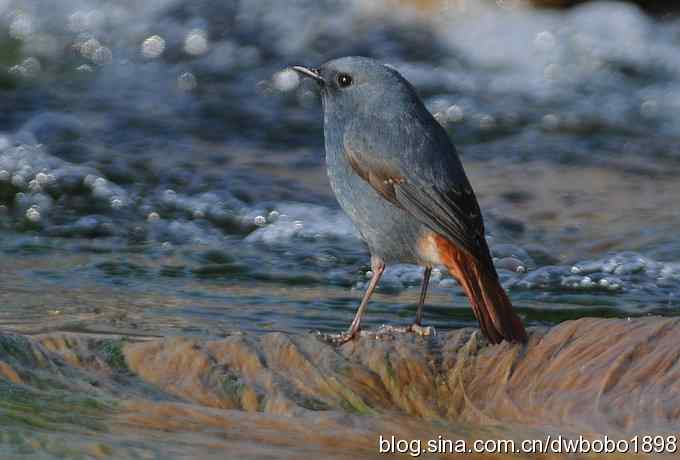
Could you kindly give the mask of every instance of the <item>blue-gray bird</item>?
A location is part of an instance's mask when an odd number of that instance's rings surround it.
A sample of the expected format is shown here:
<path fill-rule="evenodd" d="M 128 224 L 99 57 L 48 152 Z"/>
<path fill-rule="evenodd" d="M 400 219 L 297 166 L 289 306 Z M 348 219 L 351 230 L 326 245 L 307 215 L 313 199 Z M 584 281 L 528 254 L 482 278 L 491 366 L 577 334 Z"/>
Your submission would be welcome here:
<path fill-rule="evenodd" d="M 470 302 L 483 334 L 494 344 L 502 341 L 525 342 L 527 338 L 523 325 L 500 283 L 485 239 L 483 218 L 475 196 L 455 149 L 446 132 L 426 108 L 410 83 L 395 69 L 365 57 L 345 57 L 330 61 L 315 69 L 293 66 L 296 72 L 317 82 L 320 88 L 324 114 L 324 130 L 327 170 L 331 186 L 342 208 L 350 217 L 370 250 L 373 275 L 349 330 L 337 338 L 338 343 L 348 341 L 357 335 L 366 306 L 388 263 L 418 264 L 425 267 L 420 297 L 413 329 L 420 326 L 432 266 L 445 266 L 462 287 Z"/>

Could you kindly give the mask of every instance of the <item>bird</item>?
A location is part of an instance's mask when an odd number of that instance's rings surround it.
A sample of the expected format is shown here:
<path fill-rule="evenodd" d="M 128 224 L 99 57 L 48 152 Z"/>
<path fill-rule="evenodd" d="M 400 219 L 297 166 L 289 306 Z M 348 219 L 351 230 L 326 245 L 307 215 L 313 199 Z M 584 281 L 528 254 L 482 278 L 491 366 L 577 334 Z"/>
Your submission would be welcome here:
<path fill-rule="evenodd" d="M 473 190 L 452 142 L 444 128 L 427 109 L 415 89 L 394 67 L 366 57 L 349 56 L 331 60 L 318 67 L 291 66 L 296 73 L 317 83 L 321 96 L 327 173 L 331 187 L 341 207 L 351 220 L 369 249 L 372 275 L 349 329 L 333 337 L 333 341 L 343 344 L 357 337 L 369 301 L 378 284 L 387 264 L 399 263 L 421 265 L 424 269 L 415 319 L 409 330 L 422 331 L 423 310 L 433 267 L 444 266 L 460 285 L 468 298 L 483 335 L 493 344 L 505 341 L 523 343 L 527 341 L 527 334 L 498 278 L 485 237 L 483 217 Z"/>

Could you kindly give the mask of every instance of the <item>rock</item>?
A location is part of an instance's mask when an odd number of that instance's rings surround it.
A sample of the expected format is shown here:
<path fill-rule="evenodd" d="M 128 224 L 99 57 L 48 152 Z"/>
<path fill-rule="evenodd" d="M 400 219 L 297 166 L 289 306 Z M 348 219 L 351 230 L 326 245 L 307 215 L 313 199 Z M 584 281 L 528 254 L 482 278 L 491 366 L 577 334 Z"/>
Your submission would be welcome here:
<path fill-rule="evenodd" d="M 340 347 L 331 346 L 311 334 L 295 335 L 272 333 L 259 336 L 238 333 L 219 339 L 175 337 L 137 341 L 58 333 L 32 337 L 0 335 L 0 383 L 6 400 L 29 391 L 39 408 L 37 416 L 56 417 L 55 394 L 62 394 L 71 405 L 85 398 L 107 402 L 74 425 L 102 422 L 108 428 L 100 440 L 121 449 L 121 440 L 135 439 L 147 446 L 164 446 L 174 458 L 181 452 L 211 458 L 227 448 L 237 458 L 299 458 L 305 454 L 320 458 L 375 458 L 380 435 L 409 440 L 447 439 L 534 439 L 547 433 L 594 437 L 606 434 L 617 439 L 641 433 L 663 433 L 680 431 L 680 344 L 676 341 L 680 328 L 679 318 L 647 317 L 627 320 L 587 318 L 565 322 L 551 328 L 531 329 L 529 345 L 488 345 L 476 329 L 463 329 L 427 338 L 398 334 L 377 340 L 369 334 Z"/>
<path fill-rule="evenodd" d="M 540 429 L 548 426 L 568 426 L 591 432 L 622 432 L 622 427 L 651 431 L 663 428 L 669 422 L 680 428 L 680 416 L 670 421 L 665 414 L 678 414 L 680 400 L 666 392 L 680 376 L 677 358 L 680 348 L 674 338 L 680 327 L 679 319 L 646 318 L 633 320 L 615 319 L 585 319 L 566 322 L 549 330 L 533 330 L 527 349 L 506 343 L 489 347 L 476 330 L 458 330 L 427 341 L 410 335 L 397 335 L 391 340 L 377 340 L 363 337 L 338 349 L 321 342 L 311 335 L 294 336 L 278 333 L 255 337 L 239 335 L 216 341 L 177 338 L 125 346 L 125 356 L 131 370 L 148 382 L 194 403 L 219 408 L 254 409 L 249 400 L 257 399 L 259 411 L 292 416 L 320 410 L 376 415 L 394 412 L 425 419 L 486 425 L 490 420 L 527 425 Z"/>

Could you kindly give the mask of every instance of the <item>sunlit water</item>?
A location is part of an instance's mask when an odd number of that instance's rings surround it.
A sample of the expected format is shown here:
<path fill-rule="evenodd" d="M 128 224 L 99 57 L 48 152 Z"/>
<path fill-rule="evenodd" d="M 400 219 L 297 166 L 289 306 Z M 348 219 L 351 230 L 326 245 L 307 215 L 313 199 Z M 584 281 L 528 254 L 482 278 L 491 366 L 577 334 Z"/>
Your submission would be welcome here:
<path fill-rule="evenodd" d="M 320 106 L 313 88 L 280 71 L 293 63 L 313 65 L 344 54 L 370 55 L 396 66 L 416 87 L 456 143 L 485 212 L 489 241 L 504 284 L 528 324 L 548 324 L 582 316 L 677 315 L 680 302 L 679 182 L 680 151 L 680 21 L 659 22 L 624 4 L 593 3 L 565 12 L 515 10 L 464 3 L 436 14 L 385 8 L 378 2 L 185 2 L 170 0 L 124 4 L 94 1 L 0 1 L 0 227 L 1 231 L 0 322 L 4 330 L 28 333 L 58 330 L 139 336 L 193 335 L 218 336 L 234 332 L 340 330 L 349 323 L 367 280 L 368 255 L 349 222 L 336 205 L 325 180 Z M 367 325 L 411 322 L 421 269 L 391 266 L 368 312 Z M 475 324 L 466 300 L 450 276 L 436 270 L 426 312 L 427 322 L 441 330 Z"/>

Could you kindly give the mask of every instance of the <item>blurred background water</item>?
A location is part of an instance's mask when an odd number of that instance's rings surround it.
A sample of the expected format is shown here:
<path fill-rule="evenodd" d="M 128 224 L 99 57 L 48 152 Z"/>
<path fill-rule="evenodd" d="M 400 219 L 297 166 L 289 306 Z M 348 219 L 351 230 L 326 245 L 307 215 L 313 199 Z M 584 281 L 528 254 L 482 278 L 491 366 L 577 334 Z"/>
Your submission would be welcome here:
<path fill-rule="evenodd" d="M 591 2 L 566 10 L 533 9 L 518 1 L 391 2 L 387 1 L 196 1 L 0 0 L 0 325 L 5 330 L 29 333 L 57 330 L 149 336 L 180 334 L 218 336 L 234 331 L 336 331 L 348 325 L 367 280 L 368 253 L 335 202 L 325 176 L 320 102 L 313 88 L 280 71 L 292 64 L 316 65 L 342 55 L 368 55 L 397 67 L 414 85 L 455 141 L 485 213 L 492 251 L 505 286 L 528 324 L 548 324 L 582 316 L 676 315 L 680 310 L 680 182 L 680 21 L 669 15 L 653 18 L 629 3 Z M 368 312 L 367 325 L 411 322 L 421 273 L 417 267 L 391 266 Z M 435 272 L 426 320 L 440 330 L 474 324 L 471 310 L 456 283 L 445 273 Z"/>

